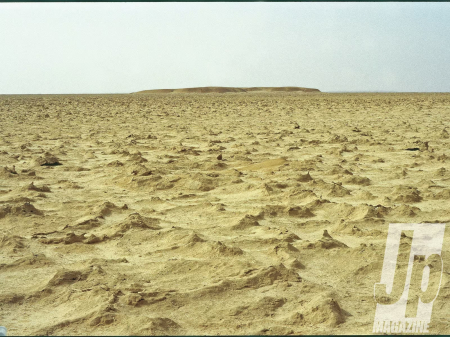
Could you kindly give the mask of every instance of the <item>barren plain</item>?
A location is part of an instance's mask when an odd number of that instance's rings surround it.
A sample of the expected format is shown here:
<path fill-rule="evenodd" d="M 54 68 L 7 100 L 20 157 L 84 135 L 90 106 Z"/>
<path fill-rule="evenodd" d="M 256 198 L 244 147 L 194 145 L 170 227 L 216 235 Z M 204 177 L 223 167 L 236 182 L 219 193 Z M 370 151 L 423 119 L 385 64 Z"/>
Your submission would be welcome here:
<path fill-rule="evenodd" d="M 0 95 L 0 325 L 8 327 L 8 335 L 72 335 L 363 334 L 371 334 L 376 304 L 372 287 L 380 278 L 389 223 L 413 222 L 446 223 L 450 220 L 450 134 L 450 94 L 347 94 L 278 92 L 197 93 L 105 95 Z M 444 273 L 429 329 L 431 333 L 450 334 L 449 236 L 446 230 L 443 249 Z"/>

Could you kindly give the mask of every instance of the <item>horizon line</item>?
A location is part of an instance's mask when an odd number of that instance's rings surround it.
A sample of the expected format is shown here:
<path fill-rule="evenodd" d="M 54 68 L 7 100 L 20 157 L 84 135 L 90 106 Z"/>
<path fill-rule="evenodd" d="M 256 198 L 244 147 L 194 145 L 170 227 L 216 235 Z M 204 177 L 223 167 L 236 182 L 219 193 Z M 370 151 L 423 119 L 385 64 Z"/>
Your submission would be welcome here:
<path fill-rule="evenodd" d="M 138 92 L 100 92 L 98 93 L 16 93 L 4 94 L 0 93 L 0 96 L 27 95 L 130 95 Z M 314 94 L 341 93 L 400 93 L 398 94 L 417 93 L 429 94 L 436 93 L 450 93 L 450 91 L 391 91 L 375 90 L 373 91 L 326 91 L 314 92 Z M 228 92 L 225 94 L 247 94 L 253 92 Z M 167 93 L 170 94 L 193 94 L 191 93 L 176 92 L 174 93 Z M 297 91 L 285 91 L 288 93 L 297 93 Z M 150 89 L 147 91 L 156 90 L 166 90 L 164 89 Z M 267 92 L 270 93 L 279 93 L 283 91 L 277 92 Z M 206 94 L 204 93 L 193 93 L 196 94 Z"/>

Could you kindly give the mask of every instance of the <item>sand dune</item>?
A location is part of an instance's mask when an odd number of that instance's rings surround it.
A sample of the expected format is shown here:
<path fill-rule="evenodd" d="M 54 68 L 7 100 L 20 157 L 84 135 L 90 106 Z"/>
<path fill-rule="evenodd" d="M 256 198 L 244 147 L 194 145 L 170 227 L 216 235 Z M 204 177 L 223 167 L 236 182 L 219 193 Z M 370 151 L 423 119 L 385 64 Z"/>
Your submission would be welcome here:
<path fill-rule="evenodd" d="M 301 88 L 226 88 L 211 87 L 155 91 L 153 95 L 84 95 L 0 96 L 0 325 L 5 325 L 10 335 L 68 335 L 371 334 L 375 312 L 374 283 L 379 282 L 389 222 L 448 222 L 450 218 L 450 157 L 448 129 L 450 106 L 450 94 L 297 94 L 317 90 Z M 448 334 L 449 276 L 444 272 L 440 293 L 434 305 L 430 333 Z M 447 234 L 443 249 L 444 271 L 449 267 Z"/>
<path fill-rule="evenodd" d="M 306 93 L 313 92 L 321 92 L 317 89 L 297 87 L 248 87 L 250 88 L 242 87 L 196 87 L 194 88 L 170 89 L 164 89 L 146 90 L 137 92 L 134 94 L 143 94 L 152 93 L 156 94 L 169 93 L 229 93 L 262 92 L 302 92 Z"/>

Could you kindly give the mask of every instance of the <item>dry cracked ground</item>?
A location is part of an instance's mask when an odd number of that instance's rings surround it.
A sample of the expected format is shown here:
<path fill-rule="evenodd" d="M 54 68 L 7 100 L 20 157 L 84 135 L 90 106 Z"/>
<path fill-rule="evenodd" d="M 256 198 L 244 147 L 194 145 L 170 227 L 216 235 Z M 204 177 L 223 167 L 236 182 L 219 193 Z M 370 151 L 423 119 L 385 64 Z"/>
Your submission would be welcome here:
<path fill-rule="evenodd" d="M 389 223 L 448 222 L 450 218 L 450 129 L 450 94 L 362 94 L 232 93 L 226 94 L 68 95 L 0 96 L 0 325 L 7 326 L 9 335 L 67 335 L 318 334 L 371 334 L 376 304 L 373 297 L 373 286 L 380 278 Z M 434 304 L 430 332 L 448 334 L 450 241 L 446 230 L 443 249 L 444 270 L 440 292 Z"/>

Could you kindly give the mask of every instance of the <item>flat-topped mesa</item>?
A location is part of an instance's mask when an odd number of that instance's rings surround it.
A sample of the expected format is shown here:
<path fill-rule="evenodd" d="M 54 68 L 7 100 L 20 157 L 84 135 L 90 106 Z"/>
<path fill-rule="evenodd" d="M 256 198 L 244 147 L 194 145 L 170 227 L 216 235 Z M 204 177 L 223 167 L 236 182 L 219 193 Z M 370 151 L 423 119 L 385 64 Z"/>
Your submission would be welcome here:
<path fill-rule="evenodd" d="M 194 88 L 168 89 L 162 89 L 146 90 L 133 93 L 134 94 L 142 94 L 153 93 L 157 94 L 168 93 L 226 93 L 231 92 L 235 93 L 256 92 L 289 92 L 320 93 L 320 90 L 312 88 L 294 87 L 196 87 Z"/>
<path fill-rule="evenodd" d="M 243 89 L 247 92 L 259 91 L 280 92 L 299 92 L 297 91 L 306 92 L 322 92 L 318 89 L 312 88 L 297 87 L 294 87 L 290 86 L 291 87 L 261 87 L 241 88 Z"/>

